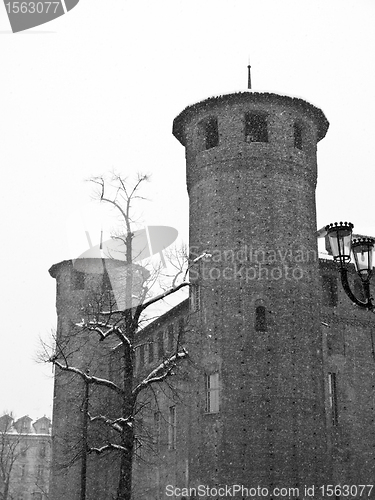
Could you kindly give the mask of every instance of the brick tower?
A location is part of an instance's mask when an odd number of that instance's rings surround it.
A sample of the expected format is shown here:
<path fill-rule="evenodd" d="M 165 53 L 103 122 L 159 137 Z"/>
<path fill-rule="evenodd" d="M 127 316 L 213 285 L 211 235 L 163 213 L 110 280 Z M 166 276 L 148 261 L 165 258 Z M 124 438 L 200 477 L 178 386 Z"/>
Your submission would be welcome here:
<path fill-rule="evenodd" d="M 106 431 L 97 426 L 86 426 L 84 419 L 84 406 L 86 400 L 88 405 L 87 410 L 95 414 L 103 414 L 109 411 L 116 411 L 116 404 L 113 394 L 105 388 L 92 385 L 88 389 L 79 375 L 56 368 L 54 390 L 52 437 L 53 455 L 51 477 L 51 499 L 61 500 L 82 498 L 82 482 L 85 475 L 86 499 L 111 500 L 115 495 L 118 479 L 118 468 L 110 455 L 106 456 L 87 455 L 85 471 L 83 473 L 84 439 L 92 446 L 97 446 L 107 439 Z M 58 319 L 56 337 L 56 355 L 61 364 L 68 365 L 91 375 L 111 380 L 111 373 L 114 349 L 119 340 L 112 339 L 102 342 L 97 335 L 78 326 L 83 317 L 94 318 L 93 308 L 125 308 L 125 295 L 124 290 L 128 274 L 128 267 L 125 262 L 113 259 L 89 258 L 81 258 L 73 261 L 67 260 L 53 265 L 49 271 L 51 276 L 56 279 L 57 288 L 56 305 Z M 144 280 L 143 268 L 133 264 L 133 277 L 134 293 L 139 290 Z"/>
<path fill-rule="evenodd" d="M 299 488 L 300 497 L 304 497 L 304 485 L 325 484 L 330 476 L 330 466 L 326 449 L 326 426 L 322 364 L 320 312 L 320 294 L 316 226 L 315 192 L 317 176 L 316 144 L 327 132 L 328 122 L 321 110 L 301 99 L 270 93 L 247 91 L 207 99 L 186 108 L 174 121 L 173 133 L 186 149 L 187 182 L 190 204 L 190 251 L 193 258 L 206 251 L 212 255 L 211 259 L 201 263 L 200 269 L 191 273 L 196 305 L 200 309 L 196 325 L 200 338 L 199 345 L 191 345 L 189 353 L 213 384 L 218 373 L 220 392 L 220 411 L 211 415 L 194 412 L 196 420 L 192 425 L 191 443 L 197 457 L 190 466 L 189 477 L 199 484 L 242 484 L 249 487 Z"/>

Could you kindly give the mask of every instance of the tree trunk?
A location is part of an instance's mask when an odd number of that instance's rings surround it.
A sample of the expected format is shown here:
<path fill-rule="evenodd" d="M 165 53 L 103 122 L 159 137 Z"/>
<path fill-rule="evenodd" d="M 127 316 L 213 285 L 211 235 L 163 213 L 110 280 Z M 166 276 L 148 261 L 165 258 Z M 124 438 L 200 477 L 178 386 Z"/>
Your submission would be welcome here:
<path fill-rule="evenodd" d="M 129 345 L 124 345 L 123 362 L 124 369 L 123 376 L 123 387 L 124 391 L 122 403 L 122 414 L 123 418 L 127 419 L 131 418 L 131 425 L 125 424 L 121 436 L 121 444 L 125 449 L 121 452 L 120 471 L 120 475 L 117 496 L 117 500 L 131 500 L 132 496 L 132 469 L 134 441 L 135 436 L 133 419 L 134 414 L 135 400 L 133 394 L 133 378 L 134 374 L 133 369 L 134 357 L 132 349 Z M 125 325 L 125 329 L 131 342 L 133 342 L 135 330 L 133 326 L 131 309 L 127 309 L 124 315 Z M 131 281 L 127 286 L 127 293 L 131 292 Z"/>
<path fill-rule="evenodd" d="M 9 489 L 10 477 L 6 479 L 4 491 L 3 497 L 3 500 L 8 500 Z"/>
<path fill-rule="evenodd" d="M 134 435 L 133 426 L 127 426 L 124 430 L 122 438 L 121 445 L 130 450 L 125 452 L 125 451 L 121 453 L 120 472 L 120 476 L 117 494 L 117 500 L 131 500 L 132 496 L 132 473 L 133 451 L 133 445 Z"/>

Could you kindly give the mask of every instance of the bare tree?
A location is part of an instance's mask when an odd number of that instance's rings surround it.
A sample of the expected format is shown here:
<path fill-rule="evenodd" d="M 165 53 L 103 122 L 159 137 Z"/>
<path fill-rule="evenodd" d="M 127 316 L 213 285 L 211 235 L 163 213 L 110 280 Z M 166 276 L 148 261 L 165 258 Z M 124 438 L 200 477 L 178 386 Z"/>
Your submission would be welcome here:
<path fill-rule="evenodd" d="M 85 452 L 98 455 L 117 453 L 119 461 L 119 477 L 116 500 L 130 500 L 132 489 L 132 467 L 137 438 L 135 420 L 140 408 L 141 395 L 155 384 L 159 384 L 169 378 L 180 361 L 187 358 L 188 352 L 177 342 L 177 348 L 140 380 L 136 379 L 135 366 L 135 355 L 137 347 L 137 335 L 150 308 L 183 288 L 191 285 L 187 278 L 189 266 L 187 261 L 183 259 L 178 260 L 176 271 L 170 281 L 170 285 L 163 288 L 153 296 L 151 289 L 160 274 L 159 267 L 147 273 L 135 261 L 139 260 L 144 249 L 135 243 L 135 222 L 132 217 L 134 210 L 133 203 L 142 198 L 139 193 L 140 188 L 147 179 L 146 175 L 140 175 L 131 187 L 122 176 L 114 174 L 109 182 L 101 176 L 90 180 L 97 188 L 97 197 L 101 202 L 111 206 L 120 218 L 122 226 L 109 244 L 101 244 L 101 250 L 107 252 L 106 258 L 122 259 L 125 264 L 125 275 L 120 285 L 122 295 L 121 300 L 113 300 L 112 289 L 107 295 L 101 290 L 93 290 L 82 314 L 83 319 L 76 325 L 82 338 L 97 338 L 98 344 L 105 346 L 117 344 L 118 359 L 119 367 L 111 376 L 101 377 L 99 371 L 90 372 L 86 366 L 72 364 L 68 345 L 57 337 L 55 351 L 48 359 L 58 370 L 72 374 L 78 377 L 86 388 L 84 400 L 85 425 L 102 425 L 106 430 L 101 441 L 96 431 L 96 444 L 89 443 L 87 431 L 83 433 L 82 439 L 83 449 L 81 455 L 83 466 L 83 477 L 85 474 Z M 98 405 L 92 410 L 88 403 L 89 391 L 94 389 L 107 394 L 112 392 L 119 403 L 117 408 L 118 413 L 114 416 L 104 404 L 101 412 Z M 190 264 L 194 265 L 204 254 Z M 111 279 L 112 288 L 115 281 Z"/>

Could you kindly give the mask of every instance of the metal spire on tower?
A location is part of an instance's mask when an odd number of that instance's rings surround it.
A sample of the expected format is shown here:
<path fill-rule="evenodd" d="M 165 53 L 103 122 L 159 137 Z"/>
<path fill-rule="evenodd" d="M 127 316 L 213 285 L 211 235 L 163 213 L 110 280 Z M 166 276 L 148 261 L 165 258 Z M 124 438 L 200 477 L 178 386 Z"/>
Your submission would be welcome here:
<path fill-rule="evenodd" d="M 248 67 L 247 65 L 248 71 L 248 89 L 251 89 L 251 69 L 250 60 L 249 58 Z"/>

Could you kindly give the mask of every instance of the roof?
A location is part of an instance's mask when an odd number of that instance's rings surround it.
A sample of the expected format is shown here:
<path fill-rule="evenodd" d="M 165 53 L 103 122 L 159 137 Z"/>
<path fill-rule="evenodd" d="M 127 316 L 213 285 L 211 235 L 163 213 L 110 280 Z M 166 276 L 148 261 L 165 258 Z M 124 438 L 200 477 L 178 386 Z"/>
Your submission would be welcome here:
<path fill-rule="evenodd" d="M 125 268 L 128 264 L 123 260 L 108 258 L 81 258 L 77 259 L 71 259 L 62 261 L 52 265 L 48 271 L 51 276 L 56 279 L 60 269 L 66 266 L 68 267 L 72 267 L 81 272 L 86 272 L 88 275 L 91 271 L 95 274 L 103 274 L 108 266 L 109 265 L 118 268 Z M 146 268 L 138 264 L 133 263 L 132 266 L 143 273 L 144 279 L 147 279 L 149 272 Z"/>

